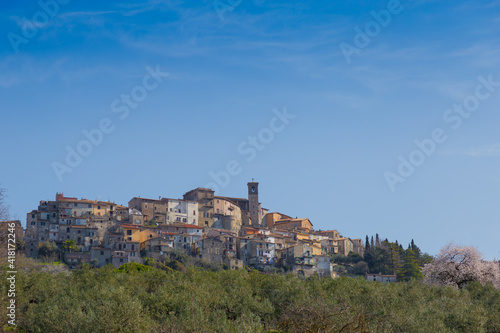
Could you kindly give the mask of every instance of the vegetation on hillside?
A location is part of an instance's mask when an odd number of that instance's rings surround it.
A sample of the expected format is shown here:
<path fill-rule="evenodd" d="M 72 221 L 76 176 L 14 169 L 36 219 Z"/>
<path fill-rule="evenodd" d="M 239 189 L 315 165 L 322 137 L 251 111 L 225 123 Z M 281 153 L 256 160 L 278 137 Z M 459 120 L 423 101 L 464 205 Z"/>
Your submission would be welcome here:
<path fill-rule="evenodd" d="M 336 254 L 332 256 L 337 272 L 343 275 L 354 276 L 358 275 L 363 276 L 367 273 L 396 274 L 398 281 L 422 280 L 424 276 L 422 272 L 422 267 L 426 264 L 432 262 L 432 257 L 422 252 L 412 239 L 406 250 L 398 241 L 390 242 L 387 239 L 380 241 L 378 233 L 375 238 L 371 237 L 371 243 L 368 236 L 366 236 L 364 256 L 352 252 L 347 256 L 340 254 Z"/>
<path fill-rule="evenodd" d="M 367 281 L 361 278 L 319 279 L 315 277 L 303 281 L 290 274 L 267 275 L 256 272 L 222 270 L 214 271 L 170 263 L 179 261 L 173 260 L 162 268 L 129 263 L 116 270 L 109 266 L 98 269 L 84 268 L 70 272 L 44 272 L 37 269 L 19 269 L 16 280 L 17 296 L 17 323 L 19 332 L 257 332 L 275 331 L 284 332 L 500 332 L 500 291 L 489 284 L 470 283 L 462 289 L 428 285 L 416 280 L 407 283 L 389 284 Z M 6 284 L 1 284 L 0 306 L 6 309 Z M 1 316 L 0 323 L 3 331 L 6 327 L 6 316 Z M 0 279 L 6 280 L 6 269 L 1 269 Z"/>

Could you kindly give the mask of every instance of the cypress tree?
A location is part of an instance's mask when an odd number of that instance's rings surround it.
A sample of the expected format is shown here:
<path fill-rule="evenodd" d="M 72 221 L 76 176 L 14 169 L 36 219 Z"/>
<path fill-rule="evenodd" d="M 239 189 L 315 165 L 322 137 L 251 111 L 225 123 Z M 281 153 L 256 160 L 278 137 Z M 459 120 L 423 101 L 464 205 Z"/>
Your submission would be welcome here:
<path fill-rule="evenodd" d="M 411 249 L 411 247 L 409 247 L 405 252 L 404 278 L 405 281 L 408 281 L 412 279 L 416 279 L 418 280 L 423 279 L 423 275 L 419 266 L 419 263 L 417 257 L 416 252 Z"/>

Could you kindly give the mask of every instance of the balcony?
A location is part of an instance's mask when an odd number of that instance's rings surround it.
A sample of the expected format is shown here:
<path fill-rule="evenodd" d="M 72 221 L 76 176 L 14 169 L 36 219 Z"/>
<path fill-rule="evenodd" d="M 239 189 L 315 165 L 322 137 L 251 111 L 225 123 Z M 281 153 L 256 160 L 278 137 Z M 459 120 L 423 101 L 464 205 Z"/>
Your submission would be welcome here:
<path fill-rule="evenodd" d="M 309 258 L 295 258 L 294 261 L 295 264 L 298 265 L 302 265 L 315 266 L 316 264 Z"/>

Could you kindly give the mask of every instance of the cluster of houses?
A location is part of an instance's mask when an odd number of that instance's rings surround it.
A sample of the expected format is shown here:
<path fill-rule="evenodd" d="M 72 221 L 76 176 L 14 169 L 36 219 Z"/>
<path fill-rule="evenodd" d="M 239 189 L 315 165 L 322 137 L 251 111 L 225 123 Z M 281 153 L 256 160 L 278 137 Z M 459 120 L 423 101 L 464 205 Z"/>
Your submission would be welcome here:
<path fill-rule="evenodd" d="M 298 276 L 307 277 L 316 273 L 320 276 L 336 276 L 331 254 L 365 253 L 362 240 L 342 236 L 335 230 L 315 231 L 309 218 L 296 218 L 263 208 L 258 200 L 258 182 L 249 182 L 248 187 L 248 198 L 239 198 L 216 196 L 213 190 L 205 188 L 196 188 L 184 194 L 183 199 L 158 198 L 154 199 L 135 197 L 130 200 L 127 207 L 112 202 L 73 198 L 57 193 L 54 201 L 41 201 L 37 209 L 27 213 L 25 240 L 26 256 L 38 257 L 40 243 L 53 242 L 60 246 L 67 240 L 74 240 L 80 251 L 66 252 L 65 257 L 66 262 L 76 264 L 90 262 L 97 266 L 111 264 L 115 267 L 131 262 L 142 263 L 146 257 L 161 260 L 172 251 L 181 251 L 186 254 L 234 269 L 250 267 L 265 271 L 281 268 L 292 271 Z"/>

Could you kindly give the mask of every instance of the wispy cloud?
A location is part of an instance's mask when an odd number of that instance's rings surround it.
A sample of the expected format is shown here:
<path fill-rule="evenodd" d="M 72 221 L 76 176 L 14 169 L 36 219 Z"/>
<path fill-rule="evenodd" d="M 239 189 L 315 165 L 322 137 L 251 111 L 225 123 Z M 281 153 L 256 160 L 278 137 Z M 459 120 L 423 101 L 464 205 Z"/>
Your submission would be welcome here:
<path fill-rule="evenodd" d="M 476 148 L 472 148 L 464 150 L 456 150 L 442 151 L 441 154 L 444 155 L 458 155 L 476 157 L 485 157 L 500 156 L 500 143 L 488 145 Z"/>
<path fill-rule="evenodd" d="M 150 11 L 157 10 L 161 8 L 168 9 L 175 8 L 183 3 L 180 1 L 170 1 L 155 0 L 151 1 L 148 1 L 144 3 L 124 4 L 118 6 L 119 9 L 110 10 L 92 11 L 81 11 L 69 12 L 61 16 L 64 17 L 74 17 L 95 16 L 99 16 L 111 14 L 120 14 L 124 16 L 133 16 L 142 13 Z"/>

